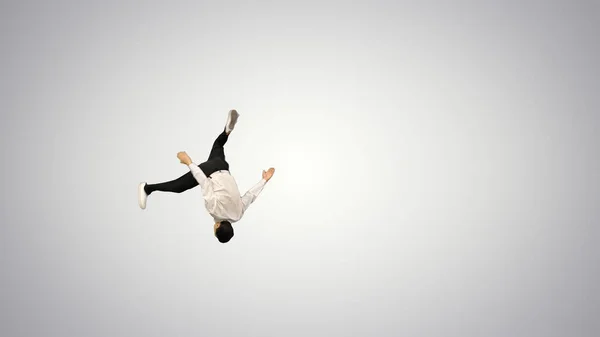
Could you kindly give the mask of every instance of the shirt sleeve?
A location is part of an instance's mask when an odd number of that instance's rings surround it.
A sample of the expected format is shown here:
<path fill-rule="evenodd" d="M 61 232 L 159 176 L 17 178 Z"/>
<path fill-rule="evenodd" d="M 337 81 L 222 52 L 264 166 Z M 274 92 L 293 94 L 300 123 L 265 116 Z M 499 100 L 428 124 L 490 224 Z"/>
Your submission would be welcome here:
<path fill-rule="evenodd" d="M 197 181 L 202 189 L 205 190 L 208 183 L 207 181 L 208 179 L 207 178 L 201 169 L 194 163 L 189 164 L 188 166 L 193 176 Z"/>
<path fill-rule="evenodd" d="M 241 197 L 243 205 L 243 211 L 245 212 L 248 208 L 256 199 L 263 189 L 266 183 L 266 179 L 261 179 L 259 182 L 250 189 Z"/>

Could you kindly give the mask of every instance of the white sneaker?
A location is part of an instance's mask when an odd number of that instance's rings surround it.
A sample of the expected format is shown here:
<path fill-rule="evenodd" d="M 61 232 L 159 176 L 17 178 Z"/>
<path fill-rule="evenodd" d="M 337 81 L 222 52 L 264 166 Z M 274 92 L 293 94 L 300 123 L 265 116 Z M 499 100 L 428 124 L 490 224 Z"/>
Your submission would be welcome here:
<path fill-rule="evenodd" d="M 235 110 L 230 110 L 229 113 L 226 125 L 226 133 L 228 133 L 229 134 L 234 128 L 237 122 L 239 115 L 239 113 Z"/>
<path fill-rule="evenodd" d="M 143 182 L 139 184 L 138 189 L 138 202 L 141 209 L 145 209 L 146 207 L 146 203 L 148 195 L 146 193 L 144 188 L 146 184 L 147 183 Z"/>

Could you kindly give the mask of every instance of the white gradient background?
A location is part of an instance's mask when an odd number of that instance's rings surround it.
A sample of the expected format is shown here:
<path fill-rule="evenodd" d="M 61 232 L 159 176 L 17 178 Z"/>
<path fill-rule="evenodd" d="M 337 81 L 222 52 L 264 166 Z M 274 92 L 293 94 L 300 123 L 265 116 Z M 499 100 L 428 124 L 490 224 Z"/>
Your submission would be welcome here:
<path fill-rule="evenodd" d="M 416 1 L 174 2 L 72 1 L 3 1 L 0 8 L 1 48 L 0 101 L 1 119 L 0 336 L 214 336 L 558 336 L 591 337 L 600 335 L 600 145 L 599 59 L 600 7 L 597 1 Z M 197 161 L 204 159 L 232 107 L 242 114 L 225 150 L 242 192 L 257 182 L 263 169 L 274 166 L 277 173 L 235 229 L 237 234 L 226 246 L 216 241 L 198 189 L 181 194 L 153 194 L 144 212 L 137 206 L 136 191 L 138 181 L 160 182 L 186 173 L 175 154 L 184 149 Z"/>

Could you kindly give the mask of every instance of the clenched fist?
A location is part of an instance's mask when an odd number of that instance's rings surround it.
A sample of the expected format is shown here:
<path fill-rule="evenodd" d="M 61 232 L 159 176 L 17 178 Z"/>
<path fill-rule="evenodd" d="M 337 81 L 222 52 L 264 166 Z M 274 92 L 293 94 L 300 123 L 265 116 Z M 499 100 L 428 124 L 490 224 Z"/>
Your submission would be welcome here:
<path fill-rule="evenodd" d="M 263 179 L 264 179 L 268 182 L 272 177 L 274 174 L 275 170 L 274 168 L 270 168 L 266 171 L 263 170 L 262 175 Z"/>
<path fill-rule="evenodd" d="M 189 156 L 185 151 L 181 151 L 183 152 L 178 152 L 177 157 L 180 161 L 182 164 L 189 165 L 192 163 L 192 159 Z"/>

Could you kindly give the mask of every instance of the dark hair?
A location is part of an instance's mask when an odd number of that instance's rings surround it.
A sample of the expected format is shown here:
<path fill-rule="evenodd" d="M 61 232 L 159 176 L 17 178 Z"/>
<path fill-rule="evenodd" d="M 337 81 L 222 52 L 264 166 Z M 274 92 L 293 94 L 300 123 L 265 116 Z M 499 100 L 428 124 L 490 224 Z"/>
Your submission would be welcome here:
<path fill-rule="evenodd" d="M 234 231 L 232 226 L 230 222 L 228 221 L 221 221 L 219 226 L 216 231 L 215 234 L 220 243 L 224 243 L 228 242 L 234 235 Z"/>

